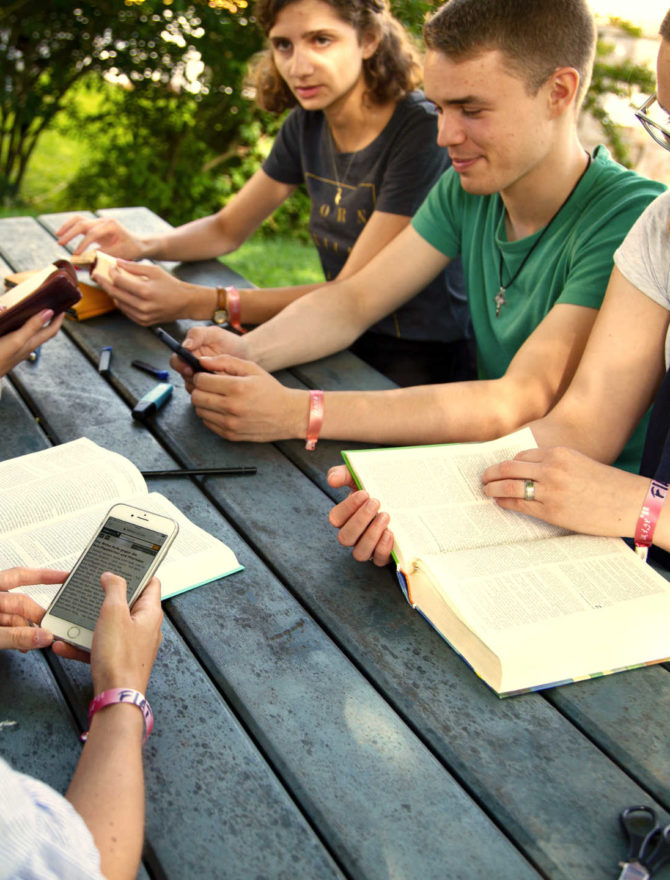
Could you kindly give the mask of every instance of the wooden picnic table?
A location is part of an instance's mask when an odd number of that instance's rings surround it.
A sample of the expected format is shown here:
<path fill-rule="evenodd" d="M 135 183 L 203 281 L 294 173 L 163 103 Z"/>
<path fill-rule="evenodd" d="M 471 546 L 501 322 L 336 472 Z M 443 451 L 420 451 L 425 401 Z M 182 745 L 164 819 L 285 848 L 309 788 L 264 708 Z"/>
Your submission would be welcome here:
<path fill-rule="evenodd" d="M 165 494 L 193 520 L 233 548 L 245 570 L 166 601 L 163 641 L 148 690 L 157 725 L 145 748 L 147 818 L 142 877 L 184 878 L 426 880 L 430 878 L 558 878 L 592 880 L 615 877 L 626 847 L 617 823 L 619 810 L 634 803 L 654 804 L 667 823 L 670 799 L 670 669 L 657 666 L 500 701 L 405 601 L 390 570 L 355 563 L 326 520 L 335 493 L 325 483 L 325 472 L 351 444 L 321 441 L 313 454 L 297 441 L 268 444 L 227 443 L 206 429 L 196 417 L 177 373 L 173 398 L 146 427 L 130 419 L 130 408 L 155 382 L 129 365 L 134 357 L 166 366 L 169 353 L 151 330 L 136 326 L 118 312 L 82 323 L 72 322 L 43 348 L 38 363 L 21 363 L 5 381 L 0 407 L 0 460 L 85 436 L 132 459 L 142 469 L 189 466 L 257 465 L 256 477 L 152 480 L 150 486 Z M 63 792 L 76 763 L 91 689 L 87 669 L 50 653 L 0 655 L 0 753 L 17 769 L 38 776 Z M 0 273 L 38 268 L 65 254 L 52 235 L 68 214 L 0 219 Z M 291 386 L 341 389 L 390 387 L 388 381 L 347 352 L 278 375 Z M 180 277 L 199 283 L 251 285 L 217 261 L 171 266 Z M 145 208 L 104 210 L 140 233 L 166 225 Z M 97 373 L 98 352 L 105 345 L 113 345 L 111 373 L 106 379 Z M 189 322 L 177 322 L 166 329 L 183 337 Z"/>

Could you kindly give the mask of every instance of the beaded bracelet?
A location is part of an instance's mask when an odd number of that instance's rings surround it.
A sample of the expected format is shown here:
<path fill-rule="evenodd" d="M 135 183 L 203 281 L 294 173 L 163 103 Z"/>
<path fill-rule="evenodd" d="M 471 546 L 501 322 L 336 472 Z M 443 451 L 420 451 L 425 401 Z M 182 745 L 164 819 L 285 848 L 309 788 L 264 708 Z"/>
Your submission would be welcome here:
<path fill-rule="evenodd" d="M 88 718 L 89 728 L 93 716 L 96 712 L 108 706 L 120 703 L 127 703 L 138 706 L 143 715 L 145 732 L 143 741 L 143 745 L 153 730 L 153 714 L 149 703 L 142 693 L 133 689 L 115 688 L 100 693 L 89 703 Z M 84 731 L 80 738 L 82 742 L 87 741 L 88 731 Z"/>
<path fill-rule="evenodd" d="M 654 531 L 668 491 L 668 484 L 656 480 L 652 480 L 638 519 L 634 539 L 636 553 L 646 562 L 649 547 L 653 544 Z"/>
<path fill-rule="evenodd" d="M 305 449 L 312 452 L 316 446 L 323 423 L 324 415 L 324 392 L 320 390 L 311 390 L 309 393 L 309 416 Z"/>

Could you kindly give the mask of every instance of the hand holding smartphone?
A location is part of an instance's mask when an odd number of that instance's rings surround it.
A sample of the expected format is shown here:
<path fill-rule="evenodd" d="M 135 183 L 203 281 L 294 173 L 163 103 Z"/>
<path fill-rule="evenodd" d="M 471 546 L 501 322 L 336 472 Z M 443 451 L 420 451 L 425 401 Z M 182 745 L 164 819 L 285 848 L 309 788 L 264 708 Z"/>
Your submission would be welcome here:
<path fill-rule="evenodd" d="M 162 328 L 157 328 L 156 331 L 157 336 L 188 365 L 196 372 L 212 373 L 215 372 L 204 368 L 199 360 L 193 353 L 186 349 L 175 339 Z"/>
<path fill-rule="evenodd" d="M 157 569 L 178 531 L 178 524 L 170 518 L 124 504 L 116 504 L 111 508 L 44 615 L 41 627 L 51 630 L 56 638 L 90 651 L 95 627 L 104 596 L 100 581 L 101 575 L 108 571 L 126 579 L 128 603 L 131 607 Z"/>

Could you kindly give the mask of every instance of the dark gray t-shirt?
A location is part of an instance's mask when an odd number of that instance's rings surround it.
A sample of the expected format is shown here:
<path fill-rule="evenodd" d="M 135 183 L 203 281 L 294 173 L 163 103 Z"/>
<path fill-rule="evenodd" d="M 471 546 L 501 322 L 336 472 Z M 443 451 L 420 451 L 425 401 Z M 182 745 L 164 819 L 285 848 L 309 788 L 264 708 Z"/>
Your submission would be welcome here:
<path fill-rule="evenodd" d="M 279 182 L 295 185 L 304 184 L 311 199 L 310 232 L 318 250 L 326 280 L 331 280 L 339 274 L 353 246 L 374 210 L 412 217 L 432 186 L 449 165 L 448 154 L 436 144 L 437 127 L 435 109 L 418 90 L 400 101 L 386 127 L 371 144 L 355 153 L 337 153 L 324 114 L 320 111 L 306 111 L 298 106 L 288 115 L 263 166 L 265 173 Z M 407 339 L 449 342 L 468 337 L 469 317 L 460 260 L 456 260 L 415 298 L 371 328 L 373 332 Z"/>

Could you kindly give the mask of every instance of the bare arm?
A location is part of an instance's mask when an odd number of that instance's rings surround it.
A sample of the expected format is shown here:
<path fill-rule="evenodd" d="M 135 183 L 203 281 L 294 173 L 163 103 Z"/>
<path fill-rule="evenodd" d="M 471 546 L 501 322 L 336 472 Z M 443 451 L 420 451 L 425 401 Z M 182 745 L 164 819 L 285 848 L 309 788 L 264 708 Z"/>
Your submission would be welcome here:
<path fill-rule="evenodd" d="M 375 211 L 372 215 L 358 238 L 336 280 L 340 281 L 351 277 L 370 262 L 373 258 L 409 224 L 411 217 Z M 325 282 L 290 287 L 240 290 L 241 317 L 244 323 L 253 324 L 260 324 L 272 318 L 293 301 L 319 288 L 326 286 Z"/>
<path fill-rule="evenodd" d="M 141 749 L 143 734 L 143 717 L 135 705 L 117 704 L 101 709 L 93 717 L 88 738 L 66 796 L 86 823 L 100 852 L 102 872 L 107 878 L 130 878 L 136 875 L 142 848 L 144 823 L 144 784 Z M 91 656 L 91 669 L 95 694 L 116 687 L 132 688 L 144 693 L 160 641 L 161 610 L 159 582 L 154 577 L 130 613 L 126 601 L 125 580 L 106 573 L 101 578 L 106 595 L 95 631 Z"/>
<path fill-rule="evenodd" d="M 269 321 L 254 330 L 245 337 L 247 356 L 266 369 L 273 371 L 284 367 L 317 359 L 345 348 L 371 325 L 414 296 L 448 264 L 448 259 L 419 236 L 408 224 L 391 242 L 360 270 L 345 280 L 330 283 L 295 301 Z"/>
<path fill-rule="evenodd" d="M 114 256 L 132 260 L 145 258 L 177 260 L 195 260 L 213 258 L 235 250 L 251 235 L 264 219 L 274 212 L 293 191 L 295 187 L 277 182 L 259 169 L 225 207 L 213 215 L 193 221 L 158 235 L 142 237 L 133 236 L 118 221 L 106 218 L 93 220 L 75 217 L 66 222 L 57 232 L 60 244 L 66 244 L 80 234 L 84 236 L 74 252 L 79 254 L 97 243 L 100 248 Z"/>
<path fill-rule="evenodd" d="M 636 425 L 650 404 L 665 373 L 664 356 L 664 342 L 670 319 L 670 313 L 638 290 L 614 267 L 604 302 L 571 387 L 549 415 L 530 424 L 539 446 L 569 446 L 601 461 L 610 462 L 616 459 Z"/>

